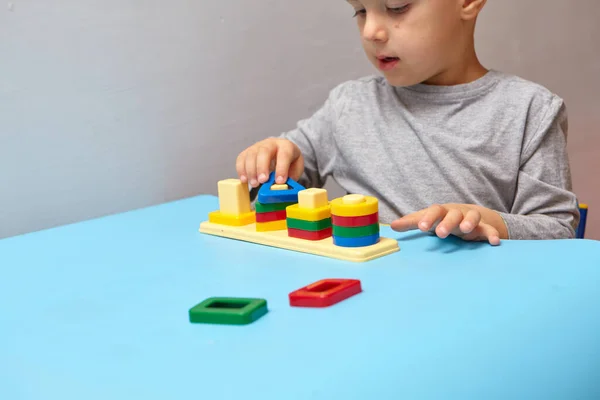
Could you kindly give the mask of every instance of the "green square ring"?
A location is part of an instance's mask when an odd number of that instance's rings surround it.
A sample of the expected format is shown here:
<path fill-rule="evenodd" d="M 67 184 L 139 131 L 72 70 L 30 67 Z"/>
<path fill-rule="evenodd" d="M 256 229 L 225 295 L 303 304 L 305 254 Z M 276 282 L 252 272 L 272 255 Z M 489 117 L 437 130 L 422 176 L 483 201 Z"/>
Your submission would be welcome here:
<path fill-rule="evenodd" d="M 191 323 L 225 324 L 232 325 L 243 325 L 252 323 L 264 315 L 268 312 L 267 303 L 266 299 L 254 298 L 216 297 L 212 297 L 205 300 L 193 307 L 189 311 L 189 318 Z"/>

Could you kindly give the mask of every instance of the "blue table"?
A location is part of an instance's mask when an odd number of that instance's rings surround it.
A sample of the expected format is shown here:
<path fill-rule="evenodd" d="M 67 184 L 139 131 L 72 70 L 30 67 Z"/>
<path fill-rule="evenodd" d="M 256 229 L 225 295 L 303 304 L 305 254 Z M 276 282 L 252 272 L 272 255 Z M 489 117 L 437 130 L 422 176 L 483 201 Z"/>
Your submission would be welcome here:
<path fill-rule="evenodd" d="M 399 240 L 401 252 L 365 263 L 352 263 L 200 234 L 197 227 L 218 204 L 217 197 L 201 196 L 0 241 L 0 399 L 29 399 L 258 399 L 263 400 L 328 399 L 591 399 L 600 397 L 600 242 L 586 240 L 523 242 L 505 242 L 497 248 L 481 243 L 467 243 L 454 238 L 444 240 L 414 232 L 399 234 L 383 227 L 382 234 Z M 270 312 L 251 325 L 238 326 L 190 324 L 187 310 L 209 296 L 261 297 L 267 299 Z M 360 278 L 364 292 L 327 309 L 291 308 L 287 293 L 323 278 Z"/>

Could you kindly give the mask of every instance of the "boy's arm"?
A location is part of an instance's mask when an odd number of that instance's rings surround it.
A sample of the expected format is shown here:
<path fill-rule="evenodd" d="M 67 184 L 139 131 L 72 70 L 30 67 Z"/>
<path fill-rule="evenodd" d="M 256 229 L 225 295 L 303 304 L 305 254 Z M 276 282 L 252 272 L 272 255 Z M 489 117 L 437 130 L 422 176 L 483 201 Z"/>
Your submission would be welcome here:
<path fill-rule="evenodd" d="M 345 85 L 341 84 L 330 91 L 327 100 L 310 117 L 300 120 L 295 129 L 283 133 L 277 138 L 288 140 L 295 144 L 300 150 L 303 160 L 303 174 L 296 180 L 305 187 L 323 187 L 327 179 L 333 172 L 334 159 L 336 154 L 333 134 L 341 105 L 341 97 Z M 254 203 L 261 185 L 254 188 L 249 185 L 250 199 Z"/>
<path fill-rule="evenodd" d="M 554 97 L 534 137 L 525 144 L 517 184 L 516 196 L 510 213 L 498 213 L 506 224 L 509 239 L 548 239 L 573 238 L 579 219 L 577 199 L 572 191 L 570 170 L 566 144 L 567 140 L 568 124 L 566 108 L 561 99 Z"/>
<path fill-rule="evenodd" d="M 325 102 L 311 117 L 299 121 L 295 129 L 284 133 L 279 137 L 288 140 L 294 143 L 299 147 L 304 158 L 304 172 L 298 182 L 306 187 L 323 187 L 328 177 L 332 175 L 336 152 L 334 137 L 335 124 L 337 120 L 341 103 L 340 99 L 343 86 L 341 85 L 331 90 Z"/>
<path fill-rule="evenodd" d="M 400 218 L 391 224 L 392 229 L 399 231 L 418 229 L 425 231 L 434 231 L 439 236 L 444 238 L 451 234 L 462 237 L 467 240 L 486 240 L 495 245 L 502 239 L 553 239 L 574 237 L 579 218 L 577 199 L 571 191 L 571 181 L 568 158 L 566 149 L 567 117 L 564 105 L 560 99 L 554 98 L 536 133 L 525 145 L 517 181 L 517 189 L 510 213 L 500 212 L 474 204 L 447 204 L 435 205 Z"/>
<path fill-rule="evenodd" d="M 486 240 L 493 244 L 499 244 L 500 239 L 546 239 L 573 238 L 580 218 L 576 196 L 571 192 L 571 179 L 566 142 L 568 127 L 566 109 L 561 99 L 553 97 L 538 127 L 523 148 L 517 182 L 517 189 L 510 212 L 500 212 L 474 204 L 447 204 L 435 205 L 405 216 L 392 222 L 391 228 L 398 231 L 417 229 L 424 231 L 434 231 L 439 236 L 443 238 L 451 234 L 462 237 L 467 240 Z"/>

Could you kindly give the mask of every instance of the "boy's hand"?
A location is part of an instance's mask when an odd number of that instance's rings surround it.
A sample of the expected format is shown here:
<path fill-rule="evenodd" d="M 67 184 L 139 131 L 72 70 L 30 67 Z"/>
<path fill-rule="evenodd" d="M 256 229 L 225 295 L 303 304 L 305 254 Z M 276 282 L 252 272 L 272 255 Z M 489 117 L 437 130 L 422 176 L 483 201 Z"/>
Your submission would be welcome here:
<path fill-rule="evenodd" d="M 276 184 L 284 184 L 289 176 L 292 180 L 298 180 L 302 174 L 304 169 L 304 160 L 300 150 L 294 143 L 286 139 L 268 138 L 253 145 L 241 152 L 238 156 L 236 162 L 236 169 L 240 180 L 244 183 L 249 182 L 252 187 L 257 187 L 267 181 L 274 165 L 276 175 Z"/>
<path fill-rule="evenodd" d="M 482 241 L 486 240 L 493 245 L 500 245 L 500 239 L 508 239 L 508 230 L 502 218 L 497 212 L 480 206 L 464 204 L 444 204 L 442 205 L 435 205 L 423 210 L 405 216 L 391 223 L 391 228 L 400 232 L 416 229 L 424 231 L 434 231 L 438 237 L 445 238 L 451 234 L 470 241 Z"/>

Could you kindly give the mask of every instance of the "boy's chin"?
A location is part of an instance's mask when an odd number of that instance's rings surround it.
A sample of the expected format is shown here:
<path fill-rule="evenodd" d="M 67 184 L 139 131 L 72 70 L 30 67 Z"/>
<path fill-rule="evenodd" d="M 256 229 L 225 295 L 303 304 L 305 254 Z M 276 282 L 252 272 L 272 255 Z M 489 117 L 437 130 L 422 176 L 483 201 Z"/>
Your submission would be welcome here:
<path fill-rule="evenodd" d="M 399 74 L 383 73 L 383 75 L 389 84 L 396 87 L 411 86 L 421 83 L 421 79 L 415 77 L 407 76 Z"/>

